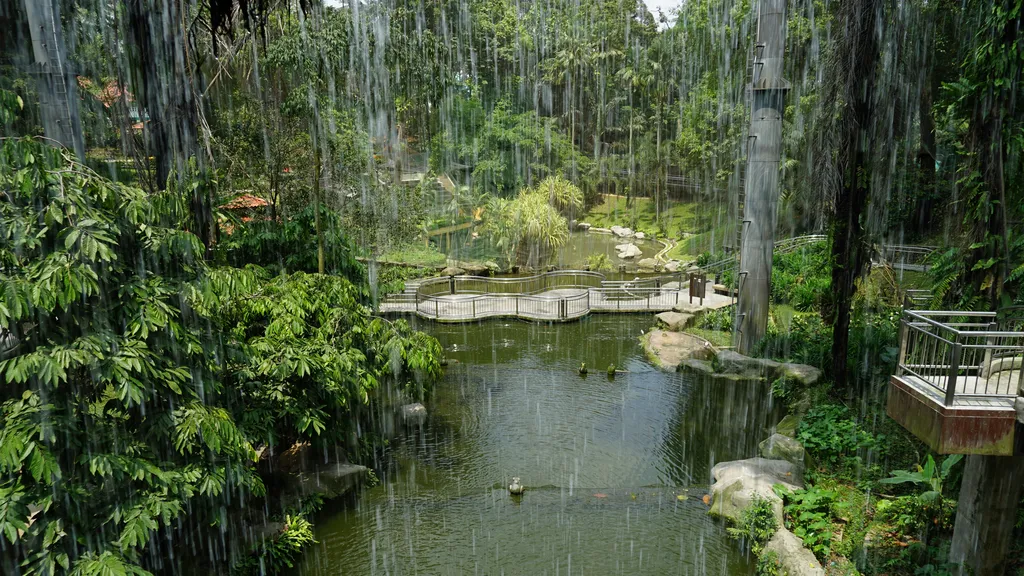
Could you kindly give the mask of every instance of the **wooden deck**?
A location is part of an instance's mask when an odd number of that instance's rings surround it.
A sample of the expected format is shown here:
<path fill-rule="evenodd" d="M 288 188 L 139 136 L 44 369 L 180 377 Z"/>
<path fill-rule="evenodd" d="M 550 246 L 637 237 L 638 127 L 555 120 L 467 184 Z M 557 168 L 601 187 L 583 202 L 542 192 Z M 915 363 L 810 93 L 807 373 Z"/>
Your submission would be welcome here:
<path fill-rule="evenodd" d="M 468 322 L 488 318 L 505 317 L 544 321 L 569 321 L 581 318 L 591 313 L 646 313 L 667 311 L 675 308 L 692 310 L 720 308 L 732 304 L 731 297 L 715 294 L 709 282 L 702 305 L 696 298 L 691 305 L 686 287 L 682 289 L 676 284 L 656 289 L 636 289 L 566 288 L 549 290 L 536 294 L 450 294 L 416 299 L 407 297 L 388 300 L 380 304 L 380 312 L 391 314 L 415 314 L 423 318 L 441 322 Z"/>

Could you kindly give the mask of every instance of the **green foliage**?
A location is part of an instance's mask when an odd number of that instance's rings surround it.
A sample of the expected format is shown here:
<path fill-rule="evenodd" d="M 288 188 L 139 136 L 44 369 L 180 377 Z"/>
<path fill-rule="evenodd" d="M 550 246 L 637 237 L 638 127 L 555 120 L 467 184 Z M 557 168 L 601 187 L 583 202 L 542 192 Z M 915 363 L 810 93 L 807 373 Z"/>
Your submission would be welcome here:
<path fill-rule="evenodd" d="M 279 574 L 294 568 L 296 562 L 303 548 L 316 542 L 313 535 L 312 524 L 301 514 L 286 516 L 281 530 L 269 538 L 256 545 L 250 555 L 233 567 L 232 573 L 240 576 L 247 575 L 270 575 Z"/>
<path fill-rule="evenodd" d="M 22 560 L 27 574 L 144 574 L 152 538 L 159 533 L 219 525 L 233 508 L 266 492 L 254 466 L 254 443 L 297 438 L 336 439 L 351 426 L 353 408 L 369 402 L 380 384 L 395 385 L 420 397 L 440 374 L 440 346 L 434 338 L 412 331 L 406 323 L 373 318 L 359 302 L 364 289 L 340 277 L 298 273 L 273 277 L 262 268 L 213 268 L 203 260 L 204 248 L 196 236 L 182 229 L 189 220 L 187 185 L 154 195 L 106 180 L 54 148 L 31 139 L 0 139 L 0 235 L 0 327 L 15 343 L 0 359 L 0 371 L 5 385 L 0 393 L 0 535 Z M 305 541 L 308 526 L 283 540 L 288 550 Z"/>
<path fill-rule="evenodd" d="M 777 554 L 773 551 L 765 551 L 758 558 L 755 575 L 757 576 L 779 576 L 781 564 Z"/>
<path fill-rule="evenodd" d="M 798 430 L 797 439 L 823 469 L 835 471 L 858 467 L 862 459 L 870 452 L 877 456 L 884 456 L 887 446 L 887 441 L 884 435 L 872 433 L 859 423 L 845 406 L 834 404 L 824 404 L 812 407 L 801 420 Z"/>
<path fill-rule="evenodd" d="M 830 247 L 826 241 L 811 244 L 787 253 L 776 253 L 773 258 L 771 293 L 773 303 L 788 303 L 801 312 L 820 311 L 823 303 L 830 291 L 831 284 Z"/>
<path fill-rule="evenodd" d="M 370 316 L 368 310 L 358 303 L 359 289 L 342 277 L 298 273 L 272 278 L 253 291 L 239 293 L 209 302 L 232 344 L 238 344 L 227 356 L 226 378 L 241 414 L 240 425 L 250 436 L 272 445 L 288 444 L 299 439 L 321 442 L 338 442 L 347 430 L 345 417 L 354 405 L 366 404 L 382 382 L 399 386 L 416 398 L 422 398 L 441 374 L 439 342 L 428 335 L 411 330 L 404 320 L 393 322 Z"/>
<path fill-rule="evenodd" d="M 811 486 L 804 490 L 789 491 L 777 485 L 775 490 L 785 501 L 784 511 L 787 527 L 802 540 L 805 546 L 814 553 L 819 560 L 824 561 L 828 558 L 832 541 L 832 506 L 836 498 L 835 492 Z"/>
<path fill-rule="evenodd" d="M 728 332 L 732 331 L 734 327 L 734 316 L 735 312 L 732 307 L 724 307 L 726 308 L 710 309 L 706 310 L 698 317 L 697 324 L 698 328 Z"/>
<path fill-rule="evenodd" d="M 879 481 L 884 484 L 914 483 L 924 490 L 918 496 L 923 502 L 935 501 L 941 498 L 943 493 L 943 484 L 949 476 L 953 467 L 962 460 L 963 456 L 959 454 L 949 456 L 943 460 L 941 466 L 937 466 L 931 454 L 928 454 L 924 466 L 918 465 L 916 470 L 912 471 L 902 470 L 894 470 L 891 477 Z"/>
<path fill-rule="evenodd" d="M 771 501 L 756 494 L 750 506 L 744 510 L 740 524 L 736 527 L 731 527 L 727 530 L 733 537 L 746 539 L 755 555 L 760 555 L 764 546 L 779 528 Z"/>
<path fill-rule="evenodd" d="M 500 198 L 492 198 L 486 212 L 486 233 L 490 235 L 510 266 L 524 259 L 527 264 L 537 263 L 540 253 L 550 251 L 563 245 L 569 238 L 568 222 L 549 201 L 549 196 L 547 192 L 534 189 L 525 189 L 513 201 Z"/>
<path fill-rule="evenodd" d="M 594 271 L 605 271 L 613 269 L 612 262 L 606 253 L 599 253 L 597 254 L 592 254 L 587 257 L 587 269 Z"/>
<path fill-rule="evenodd" d="M 832 331 L 817 315 L 797 314 L 792 317 L 788 326 L 782 326 L 774 319 L 770 322 L 765 336 L 756 348 L 757 354 L 777 360 L 807 364 L 822 368 L 828 374 L 831 363 Z"/>
<path fill-rule="evenodd" d="M 219 247 L 225 260 L 231 265 L 240 267 L 251 264 L 262 266 L 276 272 L 318 272 L 317 244 L 314 226 L 315 211 L 312 205 L 293 216 L 285 218 L 281 221 L 257 220 L 236 223 L 232 233 L 224 235 Z M 355 249 L 350 239 L 344 235 L 340 217 L 328 208 L 321 206 L 321 216 L 325 239 L 325 272 L 343 275 L 357 285 L 362 283 L 366 277 L 365 269 L 355 258 Z"/>
<path fill-rule="evenodd" d="M 4 139 L 0 145 L 0 187 L 6 198 L 0 205 L 0 263 L 0 327 L 15 336 L 19 344 L 0 364 L 5 385 L 0 406 L 0 533 L 24 554 L 27 573 L 52 573 L 58 566 L 76 573 L 140 573 L 141 554 L 156 531 L 168 529 L 183 510 L 190 507 L 199 525 L 218 520 L 210 501 L 226 489 L 260 494 L 263 484 L 248 465 L 255 452 L 225 409 L 218 404 L 217 345 L 196 321 L 195 296 L 203 290 L 226 291 L 252 283 L 251 275 L 212 276 L 202 260 L 203 248 L 195 236 L 176 227 L 184 200 L 169 193 L 153 195 L 105 180 L 51 147 L 30 139 Z M 85 548 L 76 539 L 82 534 L 95 535 Z"/>

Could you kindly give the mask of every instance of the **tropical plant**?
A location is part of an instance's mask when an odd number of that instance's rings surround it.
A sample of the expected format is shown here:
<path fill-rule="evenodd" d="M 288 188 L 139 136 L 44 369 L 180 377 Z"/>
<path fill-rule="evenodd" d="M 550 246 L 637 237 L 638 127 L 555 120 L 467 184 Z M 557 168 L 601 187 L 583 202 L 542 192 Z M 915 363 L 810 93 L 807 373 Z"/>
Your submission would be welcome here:
<path fill-rule="evenodd" d="M 605 271 L 613 269 L 612 262 L 606 253 L 599 253 L 597 254 L 592 254 L 587 257 L 587 268 L 592 271 Z"/>
<path fill-rule="evenodd" d="M 790 491 L 777 484 L 775 490 L 785 503 L 784 509 L 787 527 L 802 540 L 805 546 L 814 553 L 819 560 L 825 561 L 829 554 L 833 534 L 832 529 L 832 506 L 836 498 L 836 493 L 813 486 L 803 490 Z"/>
<path fill-rule="evenodd" d="M 775 510 L 772 502 L 756 493 L 750 506 L 743 510 L 740 523 L 735 527 L 728 528 L 728 533 L 734 537 L 746 539 L 750 546 L 751 551 L 756 555 L 760 555 L 764 546 L 779 528 L 775 515 Z"/>
<path fill-rule="evenodd" d="M 963 459 L 963 455 L 959 454 L 948 456 L 943 460 L 941 465 L 937 466 L 931 454 L 926 457 L 924 466 L 918 465 L 916 470 L 911 471 L 905 470 L 893 470 L 891 477 L 880 480 L 881 484 L 893 484 L 912 483 L 924 489 L 918 496 L 923 502 L 933 502 L 943 497 L 943 484 L 948 478 L 954 466 Z"/>

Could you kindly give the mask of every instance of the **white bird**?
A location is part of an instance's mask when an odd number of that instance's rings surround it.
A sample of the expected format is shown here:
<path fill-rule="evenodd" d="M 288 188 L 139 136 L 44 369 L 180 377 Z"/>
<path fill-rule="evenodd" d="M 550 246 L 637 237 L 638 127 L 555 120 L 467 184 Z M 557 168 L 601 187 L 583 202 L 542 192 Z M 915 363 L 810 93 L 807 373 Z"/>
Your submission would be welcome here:
<path fill-rule="evenodd" d="M 508 487 L 510 494 L 515 495 L 522 495 L 526 488 L 520 484 L 520 477 L 513 477 L 512 482 Z"/>

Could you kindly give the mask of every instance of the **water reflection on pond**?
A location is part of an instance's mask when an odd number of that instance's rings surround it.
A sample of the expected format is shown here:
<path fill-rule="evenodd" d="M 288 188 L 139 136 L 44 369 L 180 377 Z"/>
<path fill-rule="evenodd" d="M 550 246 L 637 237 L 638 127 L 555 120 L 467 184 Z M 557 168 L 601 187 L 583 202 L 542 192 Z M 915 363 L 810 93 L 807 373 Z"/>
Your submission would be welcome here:
<path fill-rule="evenodd" d="M 720 522 L 708 517 L 702 498 L 710 481 L 710 467 L 717 461 L 752 456 L 770 421 L 765 383 L 711 381 L 656 371 L 644 359 L 636 337 L 652 323 L 649 316 L 601 316 L 559 326 L 499 320 L 475 325 L 422 325 L 440 339 L 453 363 L 428 406 L 431 415 L 421 427 L 393 441 L 394 466 L 384 473 L 381 485 L 365 491 L 342 508 L 317 519 L 317 544 L 309 549 L 302 566 L 303 574 L 750 574 L 752 562 L 726 534 Z M 517 475 L 529 489 L 520 500 L 511 499 L 504 486 Z M 610 362 L 629 372 L 610 380 L 603 371 Z M 581 361 L 591 367 L 591 375 L 582 379 L 576 372 Z"/>

